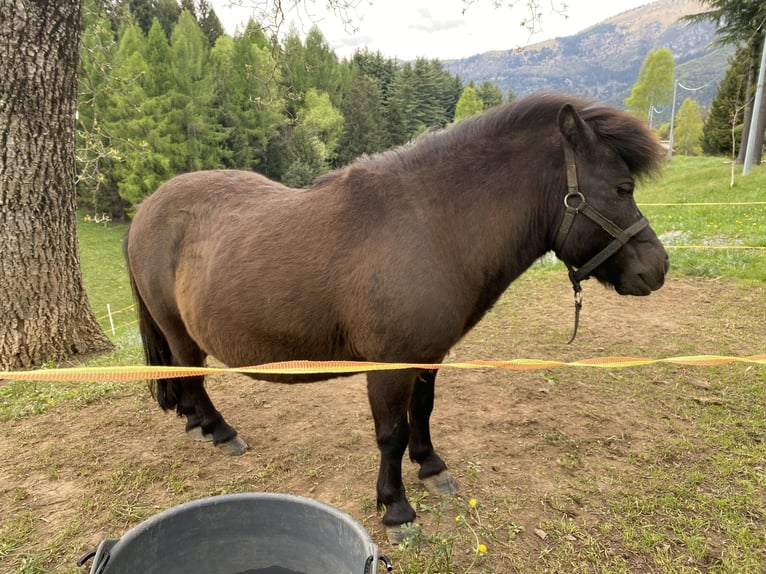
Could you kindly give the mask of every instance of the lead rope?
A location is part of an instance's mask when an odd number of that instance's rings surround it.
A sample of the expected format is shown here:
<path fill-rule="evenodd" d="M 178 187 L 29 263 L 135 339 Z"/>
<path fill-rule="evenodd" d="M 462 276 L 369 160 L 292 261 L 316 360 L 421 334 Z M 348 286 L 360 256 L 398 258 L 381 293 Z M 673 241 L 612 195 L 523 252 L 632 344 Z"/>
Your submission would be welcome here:
<path fill-rule="evenodd" d="M 575 339 L 578 331 L 580 315 L 583 300 L 582 289 L 580 282 L 576 277 L 574 268 L 570 264 L 566 263 L 569 273 L 569 277 L 572 284 L 574 293 L 575 311 L 574 329 L 571 337 L 567 344 L 571 344 Z"/>
<path fill-rule="evenodd" d="M 569 233 L 575 217 L 586 203 L 584 196 L 579 189 L 574 151 L 567 141 L 562 142 L 565 159 L 567 186 L 567 194 L 564 199 L 566 212 L 555 241 L 556 248 L 561 249 Z M 572 265 L 566 263 L 570 280 L 574 289 L 575 317 L 573 334 L 567 344 L 571 344 L 575 340 L 578 330 L 583 297 L 581 284 Z M 578 197 L 580 201 L 577 206 L 570 206 L 569 197 Z"/>

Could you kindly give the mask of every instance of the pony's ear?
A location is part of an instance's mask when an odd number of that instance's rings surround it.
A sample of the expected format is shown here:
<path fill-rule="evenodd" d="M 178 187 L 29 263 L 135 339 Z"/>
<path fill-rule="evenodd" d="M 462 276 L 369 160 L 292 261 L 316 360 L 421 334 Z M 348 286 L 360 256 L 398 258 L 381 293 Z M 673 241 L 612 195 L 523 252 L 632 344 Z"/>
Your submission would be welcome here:
<path fill-rule="evenodd" d="M 575 148 L 581 143 L 587 140 L 590 129 L 577 112 L 572 105 L 567 103 L 563 106 L 559 112 L 558 119 L 559 128 L 564 138 Z"/>

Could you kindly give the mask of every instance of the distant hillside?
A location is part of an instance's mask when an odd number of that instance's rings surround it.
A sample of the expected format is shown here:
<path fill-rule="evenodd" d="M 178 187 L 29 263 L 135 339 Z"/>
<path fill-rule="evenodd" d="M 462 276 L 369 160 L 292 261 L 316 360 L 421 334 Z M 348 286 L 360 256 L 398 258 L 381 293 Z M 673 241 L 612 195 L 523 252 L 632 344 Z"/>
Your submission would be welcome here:
<path fill-rule="evenodd" d="M 687 96 L 692 96 L 703 106 L 709 105 L 727 68 L 732 49 L 714 46 L 715 30 L 712 24 L 690 24 L 678 21 L 682 16 L 703 11 L 701 3 L 696 0 L 661 0 L 629 10 L 571 36 L 558 38 L 529 46 L 520 52 L 514 49 L 484 53 L 464 59 L 444 62 L 444 68 L 460 76 L 464 82 L 491 80 L 505 91 L 510 88 L 519 96 L 542 90 L 555 90 L 590 96 L 617 107 L 624 107 L 624 101 L 637 79 L 640 68 L 649 51 L 662 47 L 670 49 L 676 63 L 676 77 L 685 87 L 694 88 L 707 85 L 705 89 L 693 93 L 679 90 L 678 105 Z M 662 116 L 670 116 L 669 109 Z"/>

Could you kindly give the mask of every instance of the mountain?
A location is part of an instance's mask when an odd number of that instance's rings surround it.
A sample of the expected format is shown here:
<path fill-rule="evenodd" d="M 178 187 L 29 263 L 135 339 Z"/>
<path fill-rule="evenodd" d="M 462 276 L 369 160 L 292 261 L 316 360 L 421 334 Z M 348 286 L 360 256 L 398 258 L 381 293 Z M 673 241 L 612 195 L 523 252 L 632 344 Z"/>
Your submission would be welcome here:
<path fill-rule="evenodd" d="M 705 11 L 698 0 L 660 0 L 624 12 L 571 36 L 557 38 L 528 46 L 522 50 L 493 51 L 458 60 L 444 61 L 444 68 L 460 76 L 464 82 L 474 81 L 477 85 L 486 80 L 492 81 L 505 91 L 510 88 L 519 96 L 542 90 L 553 90 L 589 96 L 616 107 L 624 108 L 624 100 L 637 80 L 640 68 L 649 52 L 665 46 L 672 52 L 676 66 L 675 77 L 680 83 L 677 105 L 687 96 L 694 97 L 703 107 L 709 105 L 728 67 L 728 59 L 733 53 L 733 48 L 715 46 L 715 27 L 710 23 L 693 24 L 679 21 L 682 16 Z M 670 110 L 663 110 L 660 116 L 670 117 Z"/>

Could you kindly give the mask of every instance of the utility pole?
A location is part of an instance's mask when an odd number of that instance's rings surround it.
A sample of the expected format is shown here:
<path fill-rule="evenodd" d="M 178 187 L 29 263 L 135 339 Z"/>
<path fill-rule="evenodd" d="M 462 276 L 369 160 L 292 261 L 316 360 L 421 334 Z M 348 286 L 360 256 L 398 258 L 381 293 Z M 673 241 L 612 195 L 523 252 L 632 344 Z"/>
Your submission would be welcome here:
<path fill-rule="evenodd" d="M 766 76 L 766 41 L 763 41 L 762 56 L 760 65 L 758 82 L 754 101 L 749 134 L 747 145 L 742 175 L 746 175 L 750 172 L 753 162 L 753 157 L 756 152 L 755 148 L 756 132 L 758 128 L 760 111 L 764 88 L 764 80 Z M 758 149 L 757 152 L 760 156 L 762 150 Z"/>
<path fill-rule="evenodd" d="M 672 103 L 669 136 L 667 158 L 669 162 L 672 158 L 673 153 L 674 135 L 674 120 L 675 114 L 676 100 L 677 88 L 679 83 L 676 79 L 674 82 L 673 100 Z"/>

